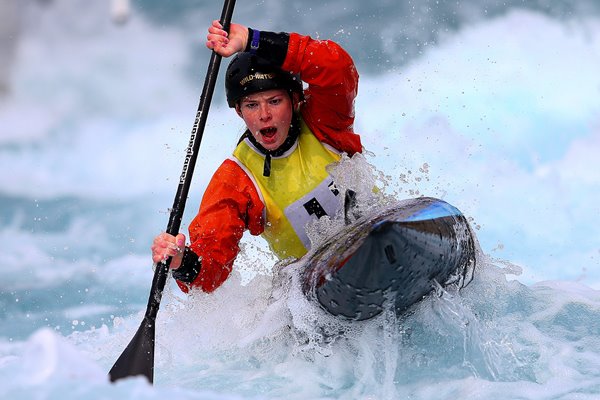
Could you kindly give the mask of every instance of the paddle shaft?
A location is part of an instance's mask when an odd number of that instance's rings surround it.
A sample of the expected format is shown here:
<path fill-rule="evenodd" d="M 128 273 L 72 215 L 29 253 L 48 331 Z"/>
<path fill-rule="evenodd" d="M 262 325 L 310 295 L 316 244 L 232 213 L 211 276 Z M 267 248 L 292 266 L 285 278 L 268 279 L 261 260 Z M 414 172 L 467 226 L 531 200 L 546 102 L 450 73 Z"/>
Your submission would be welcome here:
<path fill-rule="evenodd" d="M 157 264 L 155 270 L 147 306 L 144 318 L 136 334 L 119 358 L 109 373 L 111 381 L 135 375 L 144 375 L 153 383 L 154 345 L 155 322 L 168 275 L 171 258 L 165 261 Z M 174 236 L 178 234 L 180 227 L 203 134 L 213 94 L 222 57 L 213 51 L 210 60 L 198 108 L 186 154 L 178 187 L 170 214 L 166 232 Z M 225 30 L 228 32 L 236 0 L 225 0 L 220 21 Z"/>
<path fill-rule="evenodd" d="M 213 51 L 211 57 L 195 120 L 193 126 L 179 183 L 166 231 L 169 235 L 178 235 L 179 231 L 198 153 L 203 135 L 222 57 Z M 162 295 L 168 274 L 171 257 L 165 262 L 158 263 L 155 271 L 145 317 L 154 320 L 158 311 Z M 228 31 L 233 11 L 235 0 L 226 0 L 223 9 L 220 21 L 226 31 Z"/>

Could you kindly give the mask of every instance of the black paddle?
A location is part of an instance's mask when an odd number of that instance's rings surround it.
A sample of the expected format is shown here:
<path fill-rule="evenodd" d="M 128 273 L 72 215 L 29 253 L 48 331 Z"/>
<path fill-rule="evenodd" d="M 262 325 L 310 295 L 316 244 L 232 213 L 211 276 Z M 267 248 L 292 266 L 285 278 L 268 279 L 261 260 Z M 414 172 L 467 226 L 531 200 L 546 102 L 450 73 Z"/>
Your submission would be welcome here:
<path fill-rule="evenodd" d="M 154 367 L 155 327 L 156 317 L 167 278 L 171 259 L 169 259 L 156 265 L 147 307 L 143 321 L 129 344 L 115 363 L 109 372 L 111 382 L 124 378 L 143 374 L 152 384 Z M 201 141 L 203 135 L 209 109 L 216 82 L 221 60 L 221 56 L 213 52 L 211 57 L 189 143 L 178 188 L 175 197 L 166 232 L 174 236 L 178 234 Z M 235 0 L 225 0 L 220 21 L 226 31 L 228 31 L 235 3 Z"/>

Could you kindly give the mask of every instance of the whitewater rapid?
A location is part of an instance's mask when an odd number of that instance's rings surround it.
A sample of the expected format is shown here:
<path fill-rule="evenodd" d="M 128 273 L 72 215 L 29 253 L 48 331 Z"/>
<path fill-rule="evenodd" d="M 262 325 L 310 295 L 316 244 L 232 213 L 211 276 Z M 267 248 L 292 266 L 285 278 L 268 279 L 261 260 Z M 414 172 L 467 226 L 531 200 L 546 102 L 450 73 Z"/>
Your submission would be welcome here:
<path fill-rule="evenodd" d="M 600 21 L 591 3 L 581 2 L 573 15 L 547 13 L 507 2 L 507 9 L 488 17 L 471 18 L 468 7 L 483 7 L 467 2 L 455 14 L 463 19 L 456 29 L 440 30 L 436 40 L 387 58 L 399 43 L 391 40 L 437 29 L 435 14 L 416 32 L 401 24 L 384 24 L 380 53 L 369 55 L 370 27 L 380 25 L 363 15 L 363 2 L 348 2 L 333 38 L 356 50 L 353 54 L 364 65 L 373 57 L 378 62 L 363 69 L 356 107 L 356 130 L 362 134 L 367 159 L 384 191 L 393 197 L 439 196 L 460 209 L 469 219 L 481 246 L 481 264 L 473 283 L 462 292 L 426 299 L 411 315 L 400 321 L 390 312 L 369 323 L 348 324 L 325 315 L 298 292 L 293 269 L 282 276 L 273 273 L 274 260 L 260 240 L 246 237 L 232 277 L 214 295 L 185 296 L 169 281 L 157 325 L 156 386 L 137 378 L 110 385 L 105 375 L 140 324 L 152 277 L 149 253 L 150 239 L 166 225 L 200 93 L 205 53 L 197 41 L 203 34 L 197 26 L 209 6 L 202 5 L 178 26 L 171 21 L 193 5 L 163 17 L 133 9 L 128 23 L 115 26 L 102 2 L 85 4 L 89 12 L 76 14 L 78 1 L 57 0 L 24 4 L 8 76 L 3 76 L 0 103 L 0 245 L 3 257 L 0 279 L 0 398 L 153 398 L 210 399 L 401 398 L 596 399 L 600 393 L 600 267 L 597 155 L 600 149 Z M 217 92 L 210 114 L 183 226 L 193 217 L 209 176 L 232 149 L 242 131 L 241 123 Z M 315 1 L 301 13 L 308 34 L 320 36 L 313 23 L 329 20 Z M 389 7 L 390 18 L 405 21 L 404 8 Z M 276 15 L 287 16 L 278 1 L 266 1 Z M 268 27 L 282 23 L 258 14 L 255 19 Z M 246 3 L 239 14 L 257 11 Z"/>

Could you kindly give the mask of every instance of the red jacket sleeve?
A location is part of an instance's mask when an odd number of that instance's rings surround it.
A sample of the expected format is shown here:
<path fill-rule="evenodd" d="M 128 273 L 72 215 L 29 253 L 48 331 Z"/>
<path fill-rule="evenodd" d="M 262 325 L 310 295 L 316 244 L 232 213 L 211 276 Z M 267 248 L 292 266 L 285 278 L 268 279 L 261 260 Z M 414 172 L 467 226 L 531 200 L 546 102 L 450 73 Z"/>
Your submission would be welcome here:
<path fill-rule="evenodd" d="M 339 150 L 352 154 L 363 151 L 359 135 L 353 131 L 354 117 L 354 101 L 357 95 L 359 77 L 353 61 L 346 51 L 335 42 L 326 40 L 315 40 L 308 36 L 303 36 L 296 33 L 291 33 L 289 38 L 288 51 L 282 69 L 295 73 L 299 73 L 303 81 L 308 82 L 308 87 L 305 91 L 306 100 L 301 111 L 303 118 L 317 138 Z"/>
<path fill-rule="evenodd" d="M 223 283 L 229 275 L 234 261 L 239 251 L 239 242 L 246 228 L 254 235 L 262 234 L 264 228 L 263 219 L 264 206 L 252 182 L 245 172 L 233 160 L 225 160 L 212 177 L 203 196 L 199 212 L 192 221 L 189 227 L 191 250 L 201 258 L 201 270 L 190 286 L 200 288 L 206 292 L 211 292 Z M 189 290 L 188 284 L 178 281 L 176 282 L 185 293 Z"/>

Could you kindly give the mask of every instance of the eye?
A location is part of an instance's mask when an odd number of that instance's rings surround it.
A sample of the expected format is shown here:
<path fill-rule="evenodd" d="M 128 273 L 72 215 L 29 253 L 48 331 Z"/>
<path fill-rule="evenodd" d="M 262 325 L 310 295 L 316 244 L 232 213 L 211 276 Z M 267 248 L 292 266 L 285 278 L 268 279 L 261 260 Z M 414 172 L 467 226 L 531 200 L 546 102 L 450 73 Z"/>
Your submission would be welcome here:
<path fill-rule="evenodd" d="M 257 103 L 255 102 L 245 102 L 243 105 L 244 108 L 251 110 L 255 109 L 257 107 Z"/>
<path fill-rule="evenodd" d="M 283 100 L 279 97 L 275 98 L 274 98 L 269 101 L 270 104 L 273 105 L 277 105 L 281 103 L 282 101 Z"/>

